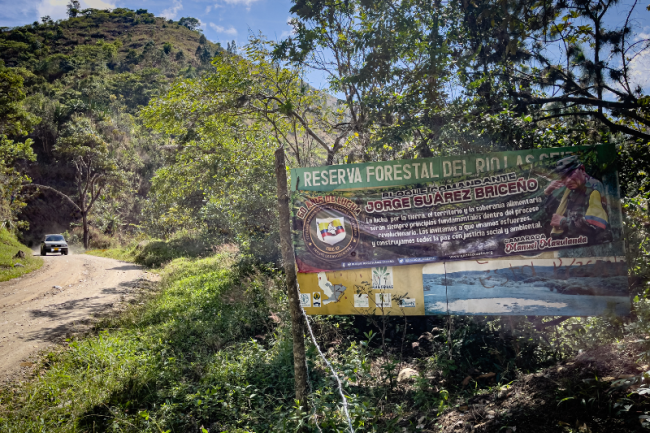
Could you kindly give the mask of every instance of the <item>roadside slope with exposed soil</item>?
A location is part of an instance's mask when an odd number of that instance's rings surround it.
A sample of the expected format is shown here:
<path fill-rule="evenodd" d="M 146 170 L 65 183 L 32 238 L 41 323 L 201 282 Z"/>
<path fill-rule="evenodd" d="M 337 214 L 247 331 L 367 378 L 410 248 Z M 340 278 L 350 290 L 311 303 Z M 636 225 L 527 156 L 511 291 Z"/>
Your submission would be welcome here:
<path fill-rule="evenodd" d="M 154 277 L 139 266 L 111 259 L 86 255 L 70 255 L 66 256 L 50 255 L 44 257 L 45 263 L 41 269 L 19 278 L 0 283 L 0 382 L 18 379 L 22 376 L 21 367 L 29 367 L 28 358 L 48 346 L 61 341 L 72 333 L 81 331 L 96 316 L 107 312 L 116 304 L 138 289 L 146 280 Z"/>
<path fill-rule="evenodd" d="M 468 402 L 448 411 L 436 420 L 430 431 L 449 433 L 505 433 L 524 432 L 528 433 L 583 432 L 622 433 L 647 431 L 647 420 L 648 416 L 646 391 L 647 383 L 642 377 L 650 368 L 647 364 L 643 365 L 639 362 L 647 343 L 640 344 L 633 338 L 586 351 L 568 361 L 532 374 L 527 374 L 507 385 L 471 398 Z"/>

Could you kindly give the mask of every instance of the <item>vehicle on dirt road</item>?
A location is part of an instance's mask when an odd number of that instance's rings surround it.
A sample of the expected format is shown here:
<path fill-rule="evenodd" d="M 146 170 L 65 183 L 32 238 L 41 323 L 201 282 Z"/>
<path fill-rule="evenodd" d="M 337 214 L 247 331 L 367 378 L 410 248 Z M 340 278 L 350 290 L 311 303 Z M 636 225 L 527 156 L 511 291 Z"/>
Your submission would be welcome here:
<path fill-rule="evenodd" d="M 56 253 L 60 253 L 63 255 L 68 255 L 68 245 L 64 238 L 61 234 L 49 234 L 45 236 L 43 242 L 41 243 L 41 247 L 40 252 L 41 256 L 45 256 L 49 252 Z"/>

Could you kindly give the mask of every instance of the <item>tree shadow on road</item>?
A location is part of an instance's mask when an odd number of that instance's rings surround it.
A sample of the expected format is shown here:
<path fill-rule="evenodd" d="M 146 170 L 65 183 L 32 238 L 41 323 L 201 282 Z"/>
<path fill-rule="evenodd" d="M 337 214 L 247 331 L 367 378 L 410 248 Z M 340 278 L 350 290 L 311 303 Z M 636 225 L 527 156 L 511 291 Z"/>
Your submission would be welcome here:
<path fill-rule="evenodd" d="M 104 319 L 115 317 L 124 309 L 117 308 L 122 301 L 134 303 L 140 294 L 148 292 L 154 288 L 151 282 L 140 277 L 129 281 L 123 281 L 115 287 L 108 287 L 101 290 L 101 295 L 59 302 L 54 298 L 52 303 L 43 308 L 29 310 L 28 313 L 31 319 L 47 319 L 53 322 L 57 322 L 29 334 L 26 341 L 32 341 L 41 340 L 53 342 L 58 342 L 73 335 L 85 333 L 92 330 L 92 325 Z M 116 295 L 122 295 L 122 299 L 114 299 L 109 302 L 105 298 Z"/>

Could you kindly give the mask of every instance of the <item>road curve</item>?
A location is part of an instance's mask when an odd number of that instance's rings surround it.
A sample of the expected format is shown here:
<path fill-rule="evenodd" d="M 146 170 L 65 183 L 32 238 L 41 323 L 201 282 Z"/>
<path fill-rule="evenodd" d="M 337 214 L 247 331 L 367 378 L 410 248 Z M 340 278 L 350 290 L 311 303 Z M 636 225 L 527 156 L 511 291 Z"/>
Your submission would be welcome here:
<path fill-rule="evenodd" d="M 106 258 L 71 254 L 67 256 L 51 255 L 46 256 L 42 268 L 19 278 L 0 283 L 0 383 L 20 379 L 30 364 L 27 359 L 39 351 L 62 340 L 71 334 L 84 328 L 92 317 L 106 312 L 143 284 L 142 280 L 154 277 L 137 265 Z"/>

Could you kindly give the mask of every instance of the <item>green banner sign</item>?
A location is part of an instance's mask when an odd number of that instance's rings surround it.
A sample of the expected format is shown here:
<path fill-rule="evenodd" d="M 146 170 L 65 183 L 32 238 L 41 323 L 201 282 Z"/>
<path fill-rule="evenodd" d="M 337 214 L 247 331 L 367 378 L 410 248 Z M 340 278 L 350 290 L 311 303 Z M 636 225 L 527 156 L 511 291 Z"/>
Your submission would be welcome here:
<path fill-rule="evenodd" d="M 590 151 L 600 162 L 613 164 L 617 155 L 613 145 L 603 145 L 591 147 L 573 147 L 489 153 L 484 155 L 471 155 L 435 158 L 428 158 L 329 166 L 291 169 L 291 191 L 316 191 L 323 192 L 341 190 L 376 188 L 420 184 L 435 185 L 453 178 L 480 177 L 491 172 L 512 169 L 536 162 L 543 162 L 549 159 L 554 160 L 579 152 Z"/>

